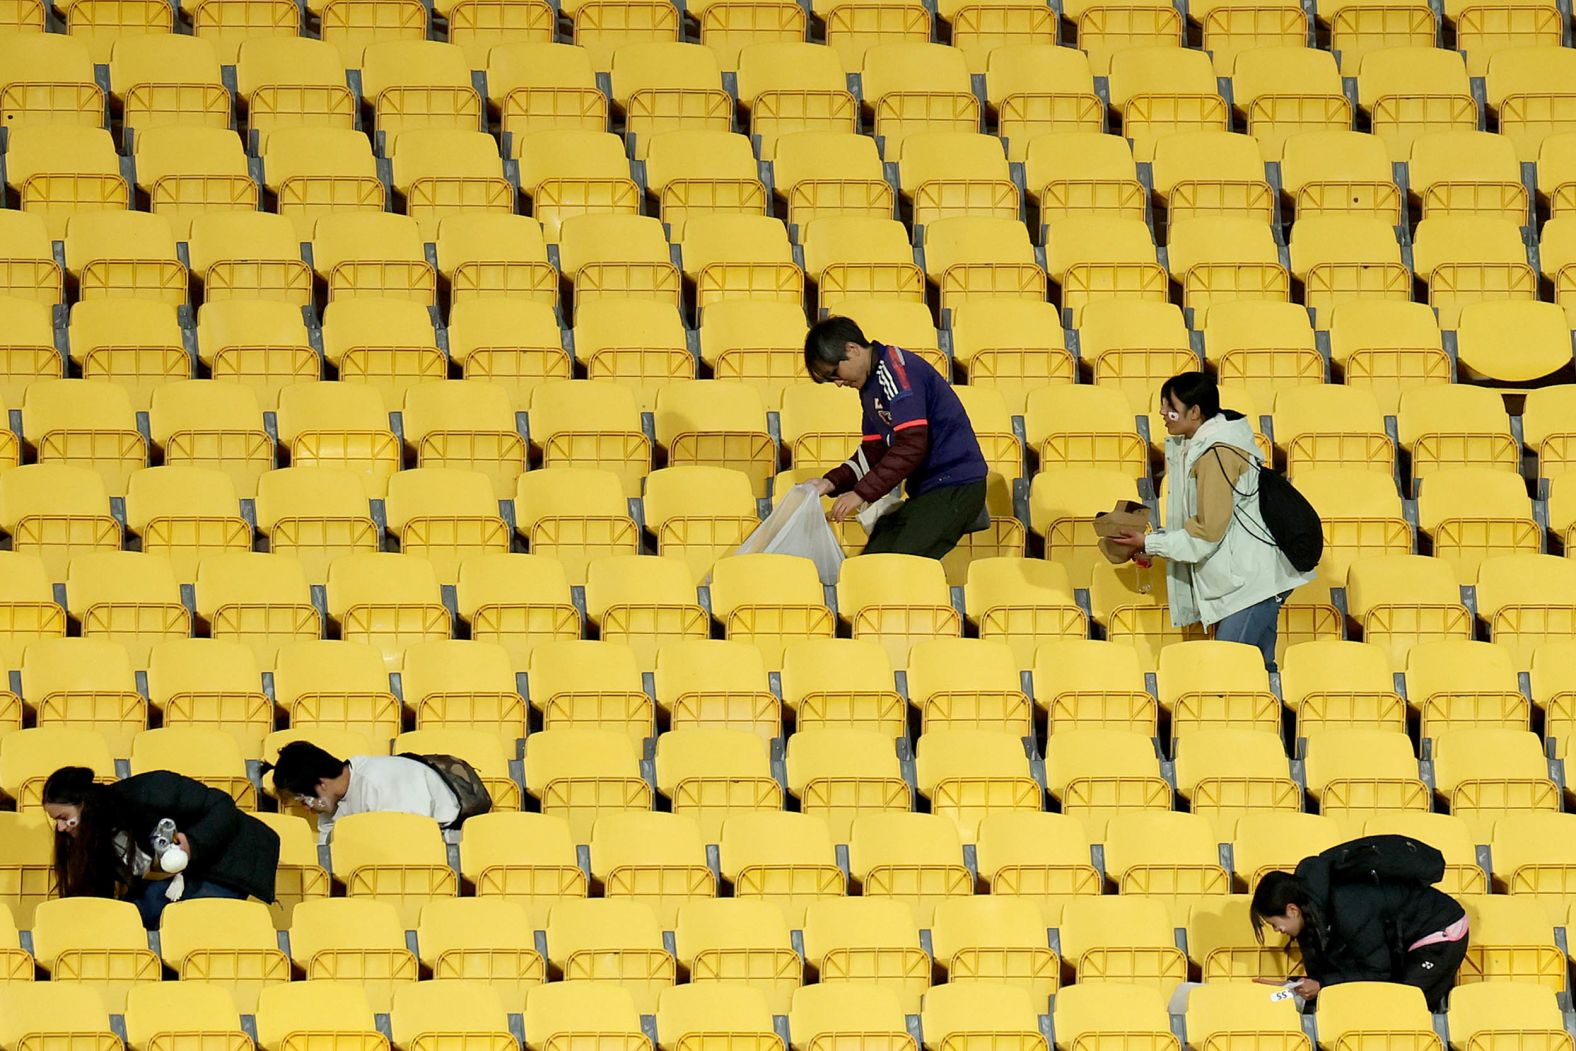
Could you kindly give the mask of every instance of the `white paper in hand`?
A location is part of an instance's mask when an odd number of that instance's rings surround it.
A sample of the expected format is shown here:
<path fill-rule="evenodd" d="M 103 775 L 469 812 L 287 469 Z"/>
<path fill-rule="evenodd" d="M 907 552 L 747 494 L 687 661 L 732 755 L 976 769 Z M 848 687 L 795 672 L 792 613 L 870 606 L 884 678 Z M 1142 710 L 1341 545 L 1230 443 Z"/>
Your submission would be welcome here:
<path fill-rule="evenodd" d="M 1295 996 L 1294 990 L 1300 983 L 1302 979 L 1297 979 L 1287 983 L 1281 988 L 1270 995 L 1270 1002 L 1278 1002 L 1289 999 Z"/>
<path fill-rule="evenodd" d="M 844 554 L 826 518 L 814 483 L 801 483 L 788 491 L 771 513 L 751 534 L 734 554 L 775 553 L 806 557 L 815 563 L 821 583 L 829 585 L 837 582 Z"/>

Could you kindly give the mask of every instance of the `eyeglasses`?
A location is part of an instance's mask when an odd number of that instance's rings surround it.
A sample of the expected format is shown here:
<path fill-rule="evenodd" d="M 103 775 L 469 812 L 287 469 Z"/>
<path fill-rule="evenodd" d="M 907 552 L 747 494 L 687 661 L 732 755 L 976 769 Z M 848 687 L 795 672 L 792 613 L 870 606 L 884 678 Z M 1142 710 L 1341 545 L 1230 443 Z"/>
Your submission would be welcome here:
<path fill-rule="evenodd" d="M 1182 414 L 1175 409 L 1166 409 L 1161 412 L 1164 419 L 1174 422 L 1180 419 Z"/>
<path fill-rule="evenodd" d="M 324 805 L 322 801 L 316 797 L 297 794 L 293 794 L 294 801 L 299 805 L 314 812 L 322 810 Z"/>

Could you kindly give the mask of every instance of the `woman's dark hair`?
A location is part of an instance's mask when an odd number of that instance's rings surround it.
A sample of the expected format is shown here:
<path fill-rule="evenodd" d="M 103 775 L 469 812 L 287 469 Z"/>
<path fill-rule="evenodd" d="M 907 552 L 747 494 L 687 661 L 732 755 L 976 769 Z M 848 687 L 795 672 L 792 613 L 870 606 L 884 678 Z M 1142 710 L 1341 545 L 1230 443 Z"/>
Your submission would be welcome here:
<path fill-rule="evenodd" d="M 42 803 L 73 806 L 81 810 L 75 836 L 62 832 L 55 833 L 53 863 L 61 897 L 88 896 L 115 897 L 122 891 L 117 875 L 124 869 L 113 844 L 116 834 L 127 829 L 127 817 L 117 795 L 106 786 L 96 783 L 91 768 L 69 766 L 59 768 L 47 778 L 42 793 Z"/>
<path fill-rule="evenodd" d="M 1206 372 L 1192 371 L 1176 375 L 1165 381 L 1160 390 L 1162 404 L 1168 404 L 1173 396 L 1185 408 L 1199 408 L 1203 420 L 1209 420 L 1221 412 L 1219 390 L 1215 378 Z"/>
<path fill-rule="evenodd" d="M 1261 877 L 1254 891 L 1250 905 L 1250 915 L 1256 939 L 1263 945 L 1263 932 L 1270 918 L 1286 916 L 1288 905 L 1296 905 L 1303 917 L 1305 935 L 1316 936 L 1320 923 L 1316 905 L 1305 882 L 1292 873 L 1272 870 Z"/>
<path fill-rule="evenodd" d="M 272 772 L 276 796 L 283 793 L 309 797 L 316 795 L 318 783 L 323 780 L 331 780 L 339 776 L 347 763 L 308 741 L 294 741 L 283 746 L 273 764 L 262 763 L 262 773 Z"/>
<path fill-rule="evenodd" d="M 856 322 L 846 317 L 831 316 L 816 323 L 809 331 L 806 337 L 804 352 L 806 369 L 813 380 L 818 383 L 826 383 L 846 356 L 846 346 L 849 342 L 868 347 L 869 342 Z"/>

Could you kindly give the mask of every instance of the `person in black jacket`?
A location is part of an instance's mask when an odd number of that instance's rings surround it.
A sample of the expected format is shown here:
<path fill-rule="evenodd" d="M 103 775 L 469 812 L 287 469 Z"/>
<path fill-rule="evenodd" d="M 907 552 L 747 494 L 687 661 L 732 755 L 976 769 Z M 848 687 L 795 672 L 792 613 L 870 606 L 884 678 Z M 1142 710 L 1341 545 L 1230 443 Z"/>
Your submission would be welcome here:
<path fill-rule="evenodd" d="M 163 909 L 170 901 L 207 897 L 274 899 L 280 844 L 278 833 L 253 816 L 239 811 L 228 794 L 171 771 L 154 771 L 106 785 L 96 783 L 91 769 L 65 766 L 49 776 L 43 790 L 43 805 L 56 830 L 54 864 L 61 896 L 120 897 L 135 903 L 148 930 L 157 928 Z M 152 857 L 150 843 L 155 826 L 163 819 L 174 821 L 176 842 L 188 855 L 186 867 L 176 878 L 161 878 L 158 859 Z"/>
<path fill-rule="evenodd" d="M 1295 872 L 1269 871 L 1258 882 L 1250 907 L 1255 933 L 1262 944 L 1264 927 L 1297 941 L 1308 974 L 1293 990 L 1305 999 L 1315 998 L 1322 987 L 1356 981 L 1377 981 L 1409 984 L 1421 988 L 1430 1011 L 1439 1011 L 1467 949 L 1468 921 L 1461 903 L 1431 885 L 1444 874 L 1444 861 L 1436 849 L 1402 836 L 1380 836 L 1351 841 L 1299 862 Z"/>

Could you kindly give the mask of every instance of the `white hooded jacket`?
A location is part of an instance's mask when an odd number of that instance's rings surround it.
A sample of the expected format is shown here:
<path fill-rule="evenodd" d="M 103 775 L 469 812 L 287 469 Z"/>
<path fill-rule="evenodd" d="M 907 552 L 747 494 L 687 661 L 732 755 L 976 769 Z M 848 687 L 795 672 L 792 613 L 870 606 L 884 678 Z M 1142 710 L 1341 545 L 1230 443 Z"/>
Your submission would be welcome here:
<path fill-rule="evenodd" d="M 1164 442 L 1168 491 L 1161 521 L 1167 528 L 1146 535 L 1145 552 L 1165 559 L 1171 616 L 1174 627 L 1201 622 L 1206 628 L 1230 615 L 1313 580 L 1315 573 L 1296 570 L 1272 540 L 1258 508 L 1257 468 L 1262 464 L 1249 422 L 1239 414 L 1223 412 L 1204 422 L 1191 438 L 1170 437 Z M 1194 468 L 1203 453 L 1216 444 L 1233 447 L 1252 459 L 1253 469 L 1241 475 L 1233 485 L 1233 518 L 1220 540 L 1212 542 L 1195 536 L 1180 525 L 1199 512 Z M 1222 456 L 1237 457 L 1237 452 L 1223 451 Z"/>

